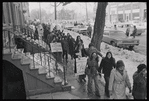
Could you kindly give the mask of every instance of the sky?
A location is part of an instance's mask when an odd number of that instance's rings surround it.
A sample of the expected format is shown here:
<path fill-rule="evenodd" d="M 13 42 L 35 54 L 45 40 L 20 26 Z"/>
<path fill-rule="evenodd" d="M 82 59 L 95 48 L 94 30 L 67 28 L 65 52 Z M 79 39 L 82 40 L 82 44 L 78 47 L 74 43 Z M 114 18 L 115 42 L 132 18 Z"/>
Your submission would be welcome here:
<path fill-rule="evenodd" d="M 74 2 L 69 4 L 65 6 L 63 6 L 61 5 L 57 7 L 57 10 L 61 10 L 62 8 L 71 10 L 75 10 L 76 13 L 79 13 L 86 14 L 86 7 L 85 2 Z M 48 12 L 52 13 L 54 10 L 54 8 L 55 7 L 51 6 L 51 4 L 54 5 L 54 2 L 40 2 L 41 7 L 41 9 L 45 9 L 48 14 Z M 39 7 L 39 2 L 29 2 L 29 7 L 30 13 L 32 9 L 38 9 L 40 6 Z M 87 5 L 87 10 L 91 12 L 93 11 L 94 3 L 95 2 L 88 2 Z"/>

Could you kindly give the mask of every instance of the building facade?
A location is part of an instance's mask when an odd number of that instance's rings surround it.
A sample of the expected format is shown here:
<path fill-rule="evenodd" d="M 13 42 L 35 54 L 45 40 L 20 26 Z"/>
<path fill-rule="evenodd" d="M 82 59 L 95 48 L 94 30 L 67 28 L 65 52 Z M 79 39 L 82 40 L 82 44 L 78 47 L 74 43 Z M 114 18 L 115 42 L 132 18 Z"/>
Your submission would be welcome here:
<path fill-rule="evenodd" d="M 14 26 L 12 25 L 24 25 L 29 19 L 29 7 L 27 2 L 3 2 L 3 13 L 2 11 L 3 17 L 2 16 L 3 20 L 3 27 L 9 27 L 7 26 L 12 27 Z"/>
<path fill-rule="evenodd" d="M 147 16 L 146 11 L 146 2 L 110 2 L 109 4 L 108 2 L 107 11 L 107 12 L 109 19 L 110 22 L 127 22 L 135 20 L 139 20 L 141 21 L 146 20 L 147 17 L 146 14 Z"/>

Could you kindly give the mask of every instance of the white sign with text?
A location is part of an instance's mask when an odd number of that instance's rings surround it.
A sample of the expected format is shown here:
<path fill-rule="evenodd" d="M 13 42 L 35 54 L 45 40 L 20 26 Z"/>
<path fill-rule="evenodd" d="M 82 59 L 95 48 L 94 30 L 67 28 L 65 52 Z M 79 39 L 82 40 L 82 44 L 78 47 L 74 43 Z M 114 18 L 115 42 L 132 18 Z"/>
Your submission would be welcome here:
<path fill-rule="evenodd" d="M 56 43 L 58 42 L 54 43 L 50 43 L 51 48 L 51 52 L 62 52 L 62 47 L 61 43 Z"/>
<path fill-rule="evenodd" d="M 85 70 L 87 61 L 87 57 L 83 57 L 79 58 L 76 58 L 76 67 L 77 73 L 75 73 L 75 76 L 80 75 L 81 75 L 85 74 Z"/>

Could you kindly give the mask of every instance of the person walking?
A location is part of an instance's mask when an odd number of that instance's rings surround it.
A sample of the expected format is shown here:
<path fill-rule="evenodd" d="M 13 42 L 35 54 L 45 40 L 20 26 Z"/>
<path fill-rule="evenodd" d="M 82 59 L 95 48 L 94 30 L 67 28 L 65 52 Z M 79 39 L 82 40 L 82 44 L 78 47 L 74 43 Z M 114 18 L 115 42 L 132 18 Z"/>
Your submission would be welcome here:
<path fill-rule="evenodd" d="M 85 56 L 85 54 L 83 50 L 84 49 L 84 45 L 82 40 L 80 40 L 80 43 L 79 41 L 76 47 L 75 54 L 75 71 L 77 71 L 76 62 L 76 58 L 86 57 Z M 86 79 L 86 75 L 84 73 L 83 75 L 79 75 L 79 81 L 80 83 L 85 82 L 86 82 L 85 77 Z"/>
<path fill-rule="evenodd" d="M 99 97 L 100 97 L 99 87 L 98 82 L 98 66 L 99 58 L 96 52 L 93 52 L 91 55 L 91 57 L 87 59 L 87 66 L 89 67 L 87 67 L 89 70 L 88 75 L 87 73 L 88 79 L 88 83 L 87 88 L 89 96 L 90 95 L 94 95 L 93 88 L 93 82 L 94 80 L 95 91 L 95 95 Z"/>
<path fill-rule="evenodd" d="M 62 37 L 61 43 L 62 43 L 63 56 L 62 54 L 63 60 L 65 56 L 66 58 L 66 63 L 68 63 L 68 58 L 69 46 L 67 41 L 67 37 L 66 36 Z"/>
<path fill-rule="evenodd" d="M 127 25 L 126 33 L 126 37 L 129 37 L 130 29 L 129 25 Z"/>
<path fill-rule="evenodd" d="M 81 49 L 80 48 L 82 47 L 83 43 L 83 41 L 80 36 L 77 36 L 75 43 L 74 51 L 74 55 L 75 63 L 74 61 L 75 64 L 74 69 L 74 73 L 77 73 L 76 64 L 76 58 L 81 57 L 82 57 L 82 52 L 80 51 Z M 79 46 L 80 46 L 80 47 L 79 48 Z M 84 46 L 83 45 L 83 47 L 84 47 Z"/>
<path fill-rule="evenodd" d="M 133 35 L 133 38 L 135 38 L 137 31 L 137 29 L 135 25 L 134 28 L 132 35 Z"/>
<path fill-rule="evenodd" d="M 34 40 L 39 40 L 39 36 L 37 26 L 35 26 L 35 29 Z"/>
<path fill-rule="evenodd" d="M 92 28 L 90 24 L 89 25 L 87 29 L 88 33 L 88 35 L 91 39 Z"/>
<path fill-rule="evenodd" d="M 147 79 L 146 78 L 147 74 L 146 76 L 147 72 L 147 68 L 146 70 L 147 66 L 145 64 L 141 64 L 137 67 L 137 71 L 133 74 L 133 87 L 132 94 L 135 100 L 136 99 L 143 99 L 147 98 L 147 80 L 146 82 Z"/>
<path fill-rule="evenodd" d="M 69 46 L 69 54 L 71 55 L 71 59 L 75 58 L 74 57 L 74 49 L 75 41 L 72 37 L 70 34 L 68 42 Z"/>
<path fill-rule="evenodd" d="M 50 43 L 51 43 L 55 36 L 53 32 L 49 33 L 48 32 L 47 39 L 47 45 L 48 43 L 50 50 L 51 48 L 50 47 Z"/>
<path fill-rule="evenodd" d="M 128 75 L 126 69 L 125 71 L 125 66 L 122 60 L 118 60 L 116 64 L 116 69 L 112 69 L 112 70 L 110 74 L 109 83 L 109 88 L 110 98 L 115 99 L 126 99 L 126 87 L 130 88 L 129 89 L 129 93 L 131 93 L 131 83 L 130 83 Z"/>
<path fill-rule="evenodd" d="M 98 69 L 98 72 L 101 73 L 101 69 L 104 75 L 105 83 L 105 93 L 107 97 L 110 97 L 108 88 L 109 86 L 109 82 L 110 74 L 112 69 L 115 68 L 115 57 L 114 59 L 111 52 L 107 52 L 106 55 L 106 57 L 102 59 L 100 65 Z"/>

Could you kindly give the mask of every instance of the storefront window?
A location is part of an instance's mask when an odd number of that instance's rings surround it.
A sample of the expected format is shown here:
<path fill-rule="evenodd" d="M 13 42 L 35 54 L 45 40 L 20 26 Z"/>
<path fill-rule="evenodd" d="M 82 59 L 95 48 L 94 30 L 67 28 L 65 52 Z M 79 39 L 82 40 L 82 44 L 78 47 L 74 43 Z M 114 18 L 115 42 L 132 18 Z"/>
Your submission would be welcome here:
<path fill-rule="evenodd" d="M 133 9 L 140 9 L 140 5 L 137 3 L 135 4 L 133 4 Z"/>

